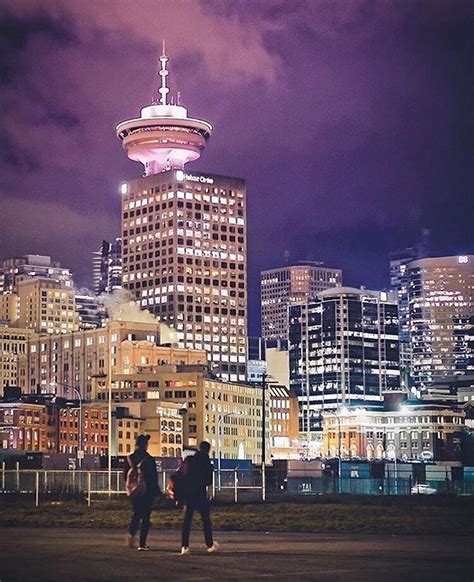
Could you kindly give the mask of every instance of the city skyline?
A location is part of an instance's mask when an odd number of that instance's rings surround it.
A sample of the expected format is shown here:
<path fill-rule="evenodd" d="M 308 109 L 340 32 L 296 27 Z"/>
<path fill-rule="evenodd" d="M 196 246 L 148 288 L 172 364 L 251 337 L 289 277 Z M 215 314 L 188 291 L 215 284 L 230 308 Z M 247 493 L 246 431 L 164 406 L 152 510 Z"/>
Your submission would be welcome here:
<path fill-rule="evenodd" d="M 4 38 L 11 53 L 3 65 L 5 71 L 2 104 L 9 120 L 1 163 L 3 176 L 1 229 L 3 258 L 31 253 L 48 254 L 74 271 L 77 284 L 92 286 L 90 257 L 103 238 L 112 240 L 120 234 L 119 184 L 137 175 L 137 165 L 126 160 L 114 135 L 115 124 L 149 103 L 157 84 L 157 63 L 161 48 L 159 38 L 166 38 L 175 91 L 180 91 L 187 106 L 215 123 L 215 131 L 200 161 L 189 165 L 190 171 L 239 176 L 246 180 L 249 206 L 249 293 L 251 334 L 259 330 L 259 271 L 284 265 L 287 250 L 290 265 L 304 259 L 323 260 L 328 267 L 342 268 L 345 284 L 373 288 L 389 287 L 388 252 L 415 244 L 423 227 L 431 229 L 432 255 L 473 254 L 471 231 L 473 168 L 468 106 L 471 84 L 473 9 L 467 2 L 458 3 L 456 12 L 441 4 L 398 6 L 335 2 L 330 6 L 300 2 L 292 10 L 275 1 L 261 5 L 187 2 L 185 6 L 167 3 L 158 20 L 159 3 L 146 3 L 148 20 L 119 6 L 112 12 L 94 3 L 58 3 L 54 11 L 47 2 L 34 3 L 7 2 L 2 10 L 13 34 Z M 204 42 L 187 33 L 197 26 L 208 33 Z"/>

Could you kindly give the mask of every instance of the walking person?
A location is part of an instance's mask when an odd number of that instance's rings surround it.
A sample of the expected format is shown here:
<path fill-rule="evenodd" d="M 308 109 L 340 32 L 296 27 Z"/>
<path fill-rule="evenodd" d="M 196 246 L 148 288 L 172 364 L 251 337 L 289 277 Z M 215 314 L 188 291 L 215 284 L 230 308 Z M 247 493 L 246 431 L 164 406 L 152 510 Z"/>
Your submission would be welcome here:
<path fill-rule="evenodd" d="M 197 509 L 201 516 L 207 552 L 213 553 L 218 551 L 219 545 L 213 538 L 212 528 L 210 516 L 210 505 L 207 496 L 207 486 L 212 483 L 213 468 L 209 458 L 210 444 L 204 440 L 199 446 L 199 450 L 192 456 L 186 458 L 178 472 L 182 478 L 182 495 L 185 506 L 185 511 L 182 532 L 182 540 L 181 555 L 190 554 L 189 540 L 190 536 L 191 525 L 194 513 Z"/>
<path fill-rule="evenodd" d="M 125 474 L 127 494 L 130 498 L 132 503 L 133 513 L 129 526 L 127 538 L 127 545 L 131 548 L 136 548 L 140 551 L 147 551 L 150 549 L 146 542 L 150 525 L 150 518 L 154 500 L 160 493 L 155 460 L 147 451 L 150 436 L 146 435 L 139 435 L 136 440 L 136 451 L 127 457 L 128 465 L 125 470 Z M 140 533 L 138 546 L 137 547 L 136 537 L 139 530 Z"/>

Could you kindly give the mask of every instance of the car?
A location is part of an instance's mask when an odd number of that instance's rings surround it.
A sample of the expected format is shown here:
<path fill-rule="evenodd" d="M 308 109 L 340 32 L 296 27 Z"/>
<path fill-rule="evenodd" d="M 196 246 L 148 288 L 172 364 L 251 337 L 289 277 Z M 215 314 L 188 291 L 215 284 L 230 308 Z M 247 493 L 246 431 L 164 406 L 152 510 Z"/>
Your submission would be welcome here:
<path fill-rule="evenodd" d="M 411 494 L 424 494 L 429 495 L 438 493 L 437 492 L 437 490 L 429 485 L 429 484 L 424 483 L 421 483 L 414 485 L 411 490 Z"/>

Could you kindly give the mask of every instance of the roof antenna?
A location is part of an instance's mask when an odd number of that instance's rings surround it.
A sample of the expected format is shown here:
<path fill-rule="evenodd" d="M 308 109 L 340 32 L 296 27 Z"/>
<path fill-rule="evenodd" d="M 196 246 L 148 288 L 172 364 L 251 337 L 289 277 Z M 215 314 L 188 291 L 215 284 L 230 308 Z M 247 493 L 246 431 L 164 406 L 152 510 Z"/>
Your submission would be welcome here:
<path fill-rule="evenodd" d="M 161 67 L 159 71 L 159 74 L 161 78 L 161 87 L 159 88 L 159 92 L 161 96 L 160 101 L 161 105 L 167 105 L 167 96 L 169 92 L 169 89 L 167 85 L 167 77 L 169 73 L 167 69 L 167 63 L 169 59 L 166 55 L 165 50 L 165 42 L 163 39 L 163 52 L 161 57 L 159 58 Z"/>

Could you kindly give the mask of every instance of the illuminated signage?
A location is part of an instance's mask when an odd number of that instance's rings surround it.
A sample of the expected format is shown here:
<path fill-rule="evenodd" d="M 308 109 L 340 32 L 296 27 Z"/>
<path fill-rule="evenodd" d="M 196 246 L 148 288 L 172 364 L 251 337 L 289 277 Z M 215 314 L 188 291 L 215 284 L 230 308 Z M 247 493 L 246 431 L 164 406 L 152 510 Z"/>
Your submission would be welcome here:
<path fill-rule="evenodd" d="M 128 184 L 126 183 L 122 183 L 120 187 L 120 193 L 123 194 L 127 194 L 128 192 Z"/>
<path fill-rule="evenodd" d="M 209 184 L 213 184 L 213 179 L 208 177 L 191 175 L 192 174 L 185 174 L 185 172 L 181 170 L 177 170 L 176 173 L 176 180 L 180 182 L 184 181 L 188 181 Z"/>
<path fill-rule="evenodd" d="M 460 264 L 464 264 L 468 263 L 468 256 L 458 256 L 458 263 Z"/>

